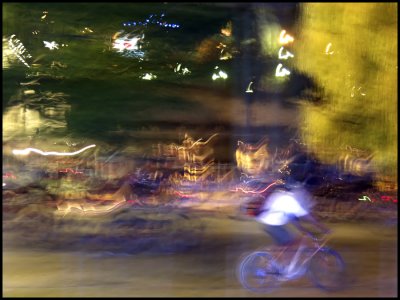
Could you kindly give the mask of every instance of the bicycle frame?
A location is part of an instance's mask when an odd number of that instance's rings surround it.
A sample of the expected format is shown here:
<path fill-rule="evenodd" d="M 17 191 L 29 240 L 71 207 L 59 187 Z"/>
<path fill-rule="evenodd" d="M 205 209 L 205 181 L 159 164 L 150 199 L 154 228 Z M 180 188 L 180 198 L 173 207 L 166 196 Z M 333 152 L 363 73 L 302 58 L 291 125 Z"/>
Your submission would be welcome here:
<path fill-rule="evenodd" d="M 303 274 L 301 271 L 306 264 L 311 260 L 313 256 L 325 246 L 328 240 L 327 238 L 323 239 L 320 244 L 317 239 L 313 239 L 313 247 L 307 247 L 307 245 L 304 241 L 310 239 L 303 236 L 302 240 L 301 240 L 300 244 L 295 253 L 290 260 L 286 265 L 283 271 L 283 275 L 288 279 L 293 279 L 302 276 Z M 307 255 L 307 257 L 302 261 L 300 265 L 298 265 L 302 254 L 308 254 L 309 252 L 303 250 L 308 248 L 312 249 L 311 254 Z M 274 257 L 276 262 L 280 256 L 287 250 L 287 247 L 281 251 L 277 256 Z"/>
<path fill-rule="evenodd" d="M 289 258 L 278 260 L 288 248 L 278 251 L 278 249 L 265 248 L 254 251 L 248 254 L 242 259 L 238 269 L 239 280 L 245 288 L 255 292 L 268 292 L 273 290 L 279 286 L 283 281 L 291 281 L 307 275 L 313 284 L 319 288 L 328 291 L 334 291 L 343 287 L 345 276 L 344 270 L 345 266 L 343 260 L 337 252 L 326 246 L 328 239 L 325 235 L 323 239 L 318 239 L 311 237 L 312 241 L 312 245 L 308 245 L 304 236 L 297 249 L 293 249 L 293 255 Z M 339 266 L 339 269 L 332 269 L 334 278 L 329 275 L 327 278 L 322 274 L 330 274 L 331 270 L 326 269 L 331 267 L 324 264 L 320 265 L 320 260 L 316 260 L 314 265 L 314 259 L 318 253 L 322 253 L 322 258 L 327 257 L 324 255 L 329 255 L 328 259 L 335 258 L 335 268 Z M 257 265 L 257 261 L 261 262 L 261 265 Z"/>

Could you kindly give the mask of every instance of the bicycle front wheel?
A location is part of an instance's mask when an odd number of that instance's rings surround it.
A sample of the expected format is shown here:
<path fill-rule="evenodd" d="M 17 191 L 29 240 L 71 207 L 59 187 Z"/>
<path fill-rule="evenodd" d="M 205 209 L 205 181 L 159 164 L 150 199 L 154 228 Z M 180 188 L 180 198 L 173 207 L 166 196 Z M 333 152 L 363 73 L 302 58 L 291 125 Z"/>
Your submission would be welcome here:
<path fill-rule="evenodd" d="M 256 292 L 270 292 L 279 285 L 279 281 L 277 279 L 279 275 L 279 266 L 274 260 L 271 254 L 265 251 L 257 251 L 250 254 L 243 259 L 239 266 L 238 273 L 239 279 L 243 287 L 251 291 Z"/>
<path fill-rule="evenodd" d="M 345 264 L 340 254 L 333 250 L 328 248 L 323 248 L 315 254 L 312 258 L 309 264 L 308 274 L 310 279 L 317 287 L 327 291 L 336 291 L 341 289 L 344 287 L 346 279 L 346 274 Z"/>

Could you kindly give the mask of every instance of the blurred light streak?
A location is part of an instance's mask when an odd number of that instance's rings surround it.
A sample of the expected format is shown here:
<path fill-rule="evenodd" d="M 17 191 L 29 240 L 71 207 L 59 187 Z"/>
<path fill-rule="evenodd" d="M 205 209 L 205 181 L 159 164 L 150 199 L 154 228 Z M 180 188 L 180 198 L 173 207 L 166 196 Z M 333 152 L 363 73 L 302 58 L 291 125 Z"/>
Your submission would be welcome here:
<path fill-rule="evenodd" d="M 212 76 L 212 79 L 215 80 L 220 78 L 224 79 L 228 78 L 228 76 L 224 71 L 220 70 L 217 74 L 215 72 Z"/>
<path fill-rule="evenodd" d="M 46 45 L 44 46 L 50 49 L 50 50 L 57 49 L 58 49 L 58 44 L 54 41 L 51 42 L 45 41 L 42 42 Z"/>
<path fill-rule="evenodd" d="M 252 91 L 251 87 L 253 83 L 254 82 L 250 82 L 245 92 L 248 93 L 253 93 L 253 89 Z"/>
<path fill-rule="evenodd" d="M 93 33 L 93 30 L 89 29 L 91 28 L 85 27 L 83 31 L 81 32 L 84 33 L 88 32 Z"/>
<path fill-rule="evenodd" d="M 23 92 L 25 96 L 26 95 L 32 95 L 36 93 L 34 90 L 27 90 Z"/>
<path fill-rule="evenodd" d="M 63 170 L 59 170 L 59 172 L 63 173 L 67 173 L 69 172 L 73 174 L 83 174 L 83 172 L 79 171 L 74 171 L 74 170 L 70 168 L 67 168 Z"/>
<path fill-rule="evenodd" d="M 174 193 L 183 198 L 194 198 L 198 196 L 194 195 L 184 194 L 179 191 L 176 191 L 175 189 Z"/>
<path fill-rule="evenodd" d="M 361 94 L 359 95 L 365 96 L 366 94 L 362 92 L 361 91 L 362 87 L 360 87 L 356 90 Z M 352 99 L 355 95 L 355 91 L 354 93 L 355 87 L 355 86 L 352 87 L 351 95 Z"/>
<path fill-rule="evenodd" d="M 202 138 L 199 139 L 195 142 L 188 148 L 186 149 L 191 149 L 193 147 L 197 145 L 205 145 L 210 142 L 211 139 L 218 135 L 218 133 L 216 133 L 212 135 L 207 141 L 203 142 L 201 142 Z M 185 147 L 183 147 L 178 147 L 178 149 L 181 149 Z"/>
<path fill-rule="evenodd" d="M 225 36 L 230 37 L 232 34 L 232 23 L 230 20 L 227 24 L 227 26 L 221 29 L 221 34 Z"/>
<path fill-rule="evenodd" d="M 184 170 L 185 172 L 189 172 L 191 175 L 195 175 L 202 174 L 209 170 L 212 165 L 213 167 L 214 162 L 213 161 L 209 161 L 206 165 L 202 166 L 195 166 L 193 167 L 187 164 L 184 165 Z M 204 156 L 207 157 L 207 155 Z"/>
<path fill-rule="evenodd" d="M 327 47 L 326 45 L 325 54 L 327 55 L 331 55 L 335 52 L 333 51 L 329 51 L 332 45 L 332 43 L 328 43 Z"/>
<path fill-rule="evenodd" d="M 182 64 L 180 63 L 174 68 L 174 72 L 177 73 L 181 73 L 182 75 L 189 74 L 192 72 L 187 68 L 186 67 L 182 68 Z"/>
<path fill-rule="evenodd" d="M 254 175 L 259 174 L 269 166 L 269 154 L 267 148 L 266 138 L 262 138 L 258 143 L 254 145 L 248 144 L 243 143 L 242 141 L 238 141 L 238 146 L 236 150 L 235 155 L 237 166 L 238 169 L 248 174 Z"/>
<path fill-rule="evenodd" d="M 141 77 L 142 79 L 147 80 L 151 80 L 157 78 L 157 76 L 152 74 L 153 73 L 147 73 Z"/>
<path fill-rule="evenodd" d="M 18 45 L 15 45 L 13 39 L 15 36 L 15 34 L 11 35 L 8 41 L 9 47 L 12 51 L 23 64 L 30 68 L 29 64 L 26 62 L 23 56 L 27 56 L 25 57 L 29 58 L 33 57 L 28 53 L 26 54 L 23 53 L 27 51 L 26 50 L 22 43 L 21 43 L 19 39 L 16 39 L 15 42 Z"/>
<path fill-rule="evenodd" d="M 274 182 L 270 184 L 262 190 L 258 191 L 254 190 L 245 190 L 245 189 L 241 187 L 237 187 L 233 190 L 230 191 L 236 192 L 241 191 L 247 194 L 247 193 L 256 194 L 260 194 L 265 192 L 266 191 L 272 186 L 277 184 L 278 183 Z"/>
<path fill-rule="evenodd" d="M 36 85 L 40 85 L 39 80 L 40 79 L 35 79 L 29 82 L 23 83 L 21 81 L 20 85 L 23 86 Z"/>
<path fill-rule="evenodd" d="M 3 174 L 3 178 L 5 179 L 9 178 L 14 179 L 16 179 L 16 176 L 9 172 L 7 172 Z"/>
<path fill-rule="evenodd" d="M 281 63 L 277 65 L 275 76 L 278 77 L 283 77 L 287 75 L 290 75 L 291 72 L 285 68 L 281 68 L 284 66 Z"/>
<path fill-rule="evenodd" d="M 138 42 L 144 38 L 144 36 L 135 36 L 131 38 L 130 39 L 128 35 L 125 35 L 121 37 L 116 39 L 113 44 L 113 48 L 116 49 L 118 49 L 118 52 L 122 52 L 124 50 L 137 50 L 139 49 Z"/>
<path fill-rule="evenodd" d="M 371 202 L 372 202 L 370 198 L 369 197 L 364 195 L 363 198 L 359 198 L 358 200 L 362 201 L 366 201 L 367 200 Z"/>
<path fill-rule="evenodd" d="M 147 27 L 148 24 L 153 24 L 161 27 L 172 28 L 179 28 L 180 26 L 179 24 L 169 23 L 162 21 L 162 19 L 165 15 L 166 14 L 161 14 L 161 16 L 157 19 L 153 18 L 153 16 L 155 17 L 158 15 L 154 14 L 155 15 L 151 14 L 145 21 L 131 21 L 125 22 L 124 21 L 123 26 L 129 26 L 127 27 L 134 26 L 143 26 Z"/>
<path fill-rule="evenodd" d="M 110 205 L 105 205 L 98 207 L 92 204 L 90 205 L 85 205 L 82 203 L 75 201 L 74 202 L 68 201 L 64 206 L 59 204 L 58 206 L 57 204 L 57 209 L 56 213 L 64 213 L 63 217 L 64 217 L 73 210 L 72 209 L 72 208 L 76 208 L 85 214 L 94 214 L 92 215 L 106 214 L 116 209 L 120 206 L 126 203 L 126 199 L 112 204 Z"/>
<path fill-rule="evenodd" d="M 88 149 L 97 146 L 94 144 L 85 147 L 77 151 L 73 152 L 44 152 L 38 149 L 32 148 L 27 148 L 23 150 L 19 150 L 15 149 L 11 152 L 15 155 L 27 155 L 31 152 L 34 152 L 40 154 L 44 156 L 52 155 L 59 156 L 72 156 L 80 153 Z"/>
<path fill-rule="evenodd" d="M 383 195 L 379 197 L 381 201 L 387 203 L 385 202 L 390 202 L 397 203 L 397 198 L 393 198 L 392 196 Z M 361 198 L 357 199 L 361 201 L 365 201 L 367 200 L 374 203 L 379 201 L 373 198 L 371 200 L 368 196 L 364 195 L 363 198 Z"/>
<path fill-rule="evenodd" d="M 284 55 L 282 55 L 282 51 L 284 50 L 284 47 L 281 47 L 278 54 L 279 55 L 279 59 L 283 59 L 285 60 L 289 58 L 290 57 L 294 57 L 294 55 L 288 51 L 286 49 L 286 54 Z"/>
<path fill-rule="evenodd" d="M 282 44 L 287 44 L 294 41 L 294 38 L 288 34 L 286 34 L 286 30 L 282 30 L 279 37 L 279 42 Z"/>
<path fill-rule="evenodd" d="M 181 67 L 181 64 L 178 64 L 178 66 L 174 68 L 174 72 L 179 72 Z"/>

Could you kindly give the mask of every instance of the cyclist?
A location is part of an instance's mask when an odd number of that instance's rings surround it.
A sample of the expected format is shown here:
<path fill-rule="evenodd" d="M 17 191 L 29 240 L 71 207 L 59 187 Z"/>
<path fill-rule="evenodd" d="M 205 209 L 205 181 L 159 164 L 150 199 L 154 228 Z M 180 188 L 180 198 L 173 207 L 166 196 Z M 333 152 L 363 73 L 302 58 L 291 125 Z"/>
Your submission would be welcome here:
<path fill-rule="evenodd" d="M 322 233 L 330 233 L 329 229 L 321 223 L 317 221 L 310 211 L 312 206 L 311 196 L 306 190 L 299 185 L 292 185 L 289 190 L 280 189 L 275 191 L 270 195 L 267 198 L 256 217 L 256 220 L 264 225 L 264 229 L 272 238 L 278 248 L 284 248 L 284 250 L 296 250 L 301 240 L 300 236 L 290 229 L 290 223 L 301 232 L 313 236 L 311 233 L 303 224 L 308 223 L 312 224 Z M 292 251 L 284 251 L 286 258 Z"/>

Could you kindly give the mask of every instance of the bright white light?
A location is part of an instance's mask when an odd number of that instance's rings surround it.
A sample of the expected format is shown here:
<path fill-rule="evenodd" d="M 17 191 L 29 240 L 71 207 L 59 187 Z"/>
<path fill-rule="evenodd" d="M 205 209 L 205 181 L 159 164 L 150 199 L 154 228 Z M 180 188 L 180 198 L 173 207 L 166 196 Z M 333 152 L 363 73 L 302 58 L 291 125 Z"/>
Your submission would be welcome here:
<path fill-rule="evenodd" d="M 152 74 L 153 73 L 146 73 L 145 75 L 141 77 L 142 79 L 147 80 L 151 80 L 157 78 L 157 76 Z"/>
<path fill-rule="evenodd" d="M 45 41 L 42 42 L 46 45 L 44 46 L 50 49 L 50 50 L 57 49 L 58 49 L 58 44 L 54 41 L 51 42 Z"/>
<path fill-rule="evenodd" d="M 254 82 L 250 82 L 247 88 L 246 93 L 253 93 L 253 89 L 252 91 L 251 87 L 253 83 Z"/>
<path fill-rule="evenodd" d="M 282 44 L 287 44 L 294 41 L 294 38 L 288 34 L 286 34 L 286 30 L 282 30 L 280 34 L 279 41 Z"/>
<path fill-rule="evenodd" d="M 15 36 L 15 34 L 11 35 L 8 41 L 8 44 L 10 49 L 17 57 L 21 62 L 29 68 L 30 68 L 29 64 L 26 62 L 24 58 L 30 58 L 32 57 L 29 53 L 25 55 L 24 53 L 26 50 L 22 43 L 21 43 L 19 39 L 17 39 L 13 40 L 13 39 Z"/>
<path fill-rule="evenodd" d="M 281 47 L 279 51 L 279 59 L 285 59 L 285 60 L 289 58 L 290 57 L 294 57 L 294 55 L 288 51 L 286 49 L 286 54 L 284 55 L 282 55 L 282 51 L 284 50 L 284 47 Z"/>
<path fill-rule="evenodd" d="M 181 73 L 182 75 L 189 74 L 192 72 L 187 68 L 186 67 L 182 68 L 182 64 L 180 63 L 174 68 L 174 72 L 177 73 Z"/>
<path fill-rule="evenodd" d="M 3 183 L 3 186 L 6 186 L 6 183 Z"/>
<path fill-rule="evenodd" d="M 335 52 L 333 51 L 329 51 L 332 45 L 332 43 L 328 43 L 328 45 L 326 47 L 325 51 L 326 55 L 331 55 Z"/>
<path fill-rule="evenodd" d="M 180 68 L 181 68 L 181 64 L 178 64 L 178 66 L 174 68 L 174 72 L 179 72 Z"/>
<path fill-rule="evenodd" d="M 228 76 L 226 73 L 221 70 L 220 72 L 219 70 L 219 76 L 224 79 L 226 79 Z"/>
<path fill-rule="evenodd" d="M 283 77 L 290 74 L 291 72 L 285 68 L 282 68 L 283 65 L 281 64 L 280 63 L 277 67 L 275 76 L 278 77 Z"/>
<path fill-rule="evenodd" d="M 220 70 L 217 75 L 215 72 L 212 76 L 212 79 L 215 80 L 220 78 L 224 79 L 228 78 L 227 72 L 226 74 L 224 71 Z"/>
<path fill-rule="evenodd" d="M 88 149 L 96 146 L 95 144 L 84 147 L 80 150 L 73 152 L 44 152 L 38 149 L 32 148 L 28 148 L 21 150 L 14 149 L 12 152 L 14 155 L 27 155 L 31 152 L 35 152 L 44 156 L 52 155 L 61 156 L 72 156 L 80 153 Z"/>
<path fill-rule="evenodd" d="M 123 50 L 137 50 L 139 49 L 138 42 L 144 37 L 142 36 L 136 36 L 132 38 L 128 38 L 128 36 L 126 35 L 124 36 L 116 39 L 113 44 L 113 48 L 118 50 L 118 52 L 123 52 Z"/>

